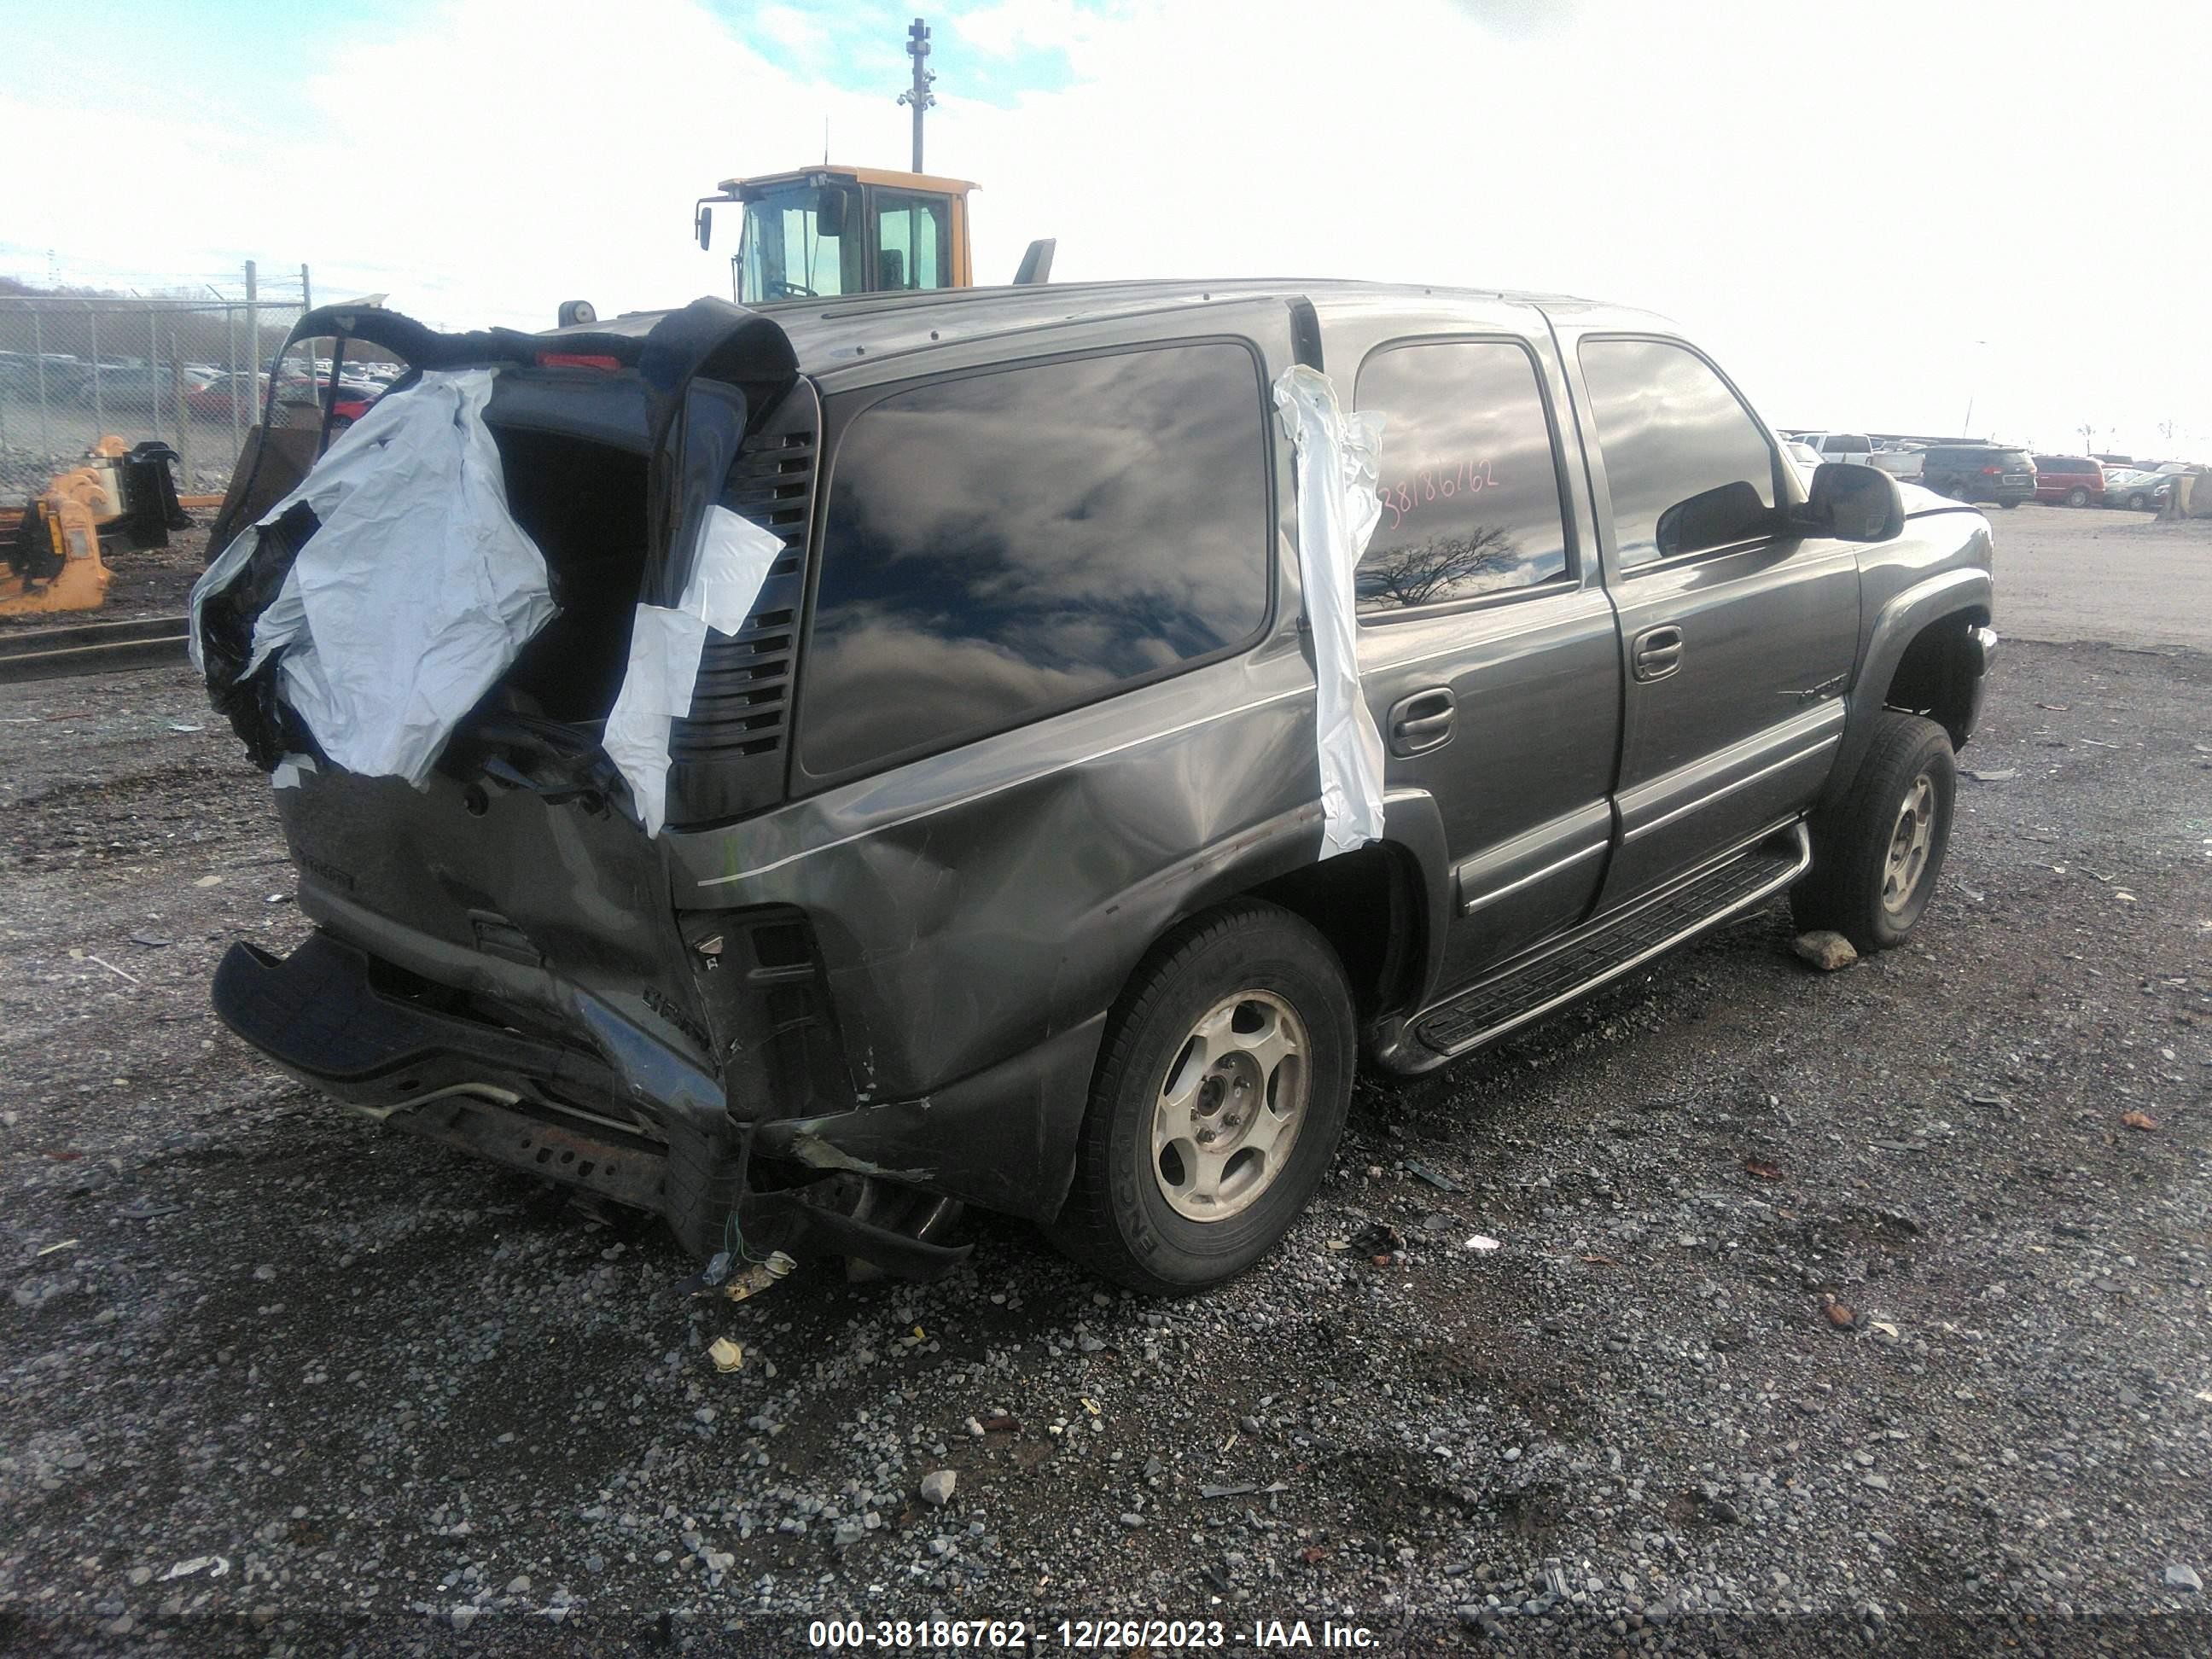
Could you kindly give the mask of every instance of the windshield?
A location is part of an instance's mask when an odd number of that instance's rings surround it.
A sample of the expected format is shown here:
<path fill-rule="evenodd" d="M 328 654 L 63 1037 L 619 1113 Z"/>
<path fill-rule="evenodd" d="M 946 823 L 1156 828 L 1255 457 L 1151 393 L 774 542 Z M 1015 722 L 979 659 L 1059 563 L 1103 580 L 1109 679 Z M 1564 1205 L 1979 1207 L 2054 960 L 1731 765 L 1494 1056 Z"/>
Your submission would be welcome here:
<path fill-rule="evenodd" d="M 857 193 L 796 184 L 769 191 L 745 205 L 742 246 L 739 303 L 840 295 L 859 289 L 857 265 L 860 226 Z M 822 210 L 826 202 L 831 210 L 825 216 Z M 825 233 L 825 220 L 835 234 Z"/>

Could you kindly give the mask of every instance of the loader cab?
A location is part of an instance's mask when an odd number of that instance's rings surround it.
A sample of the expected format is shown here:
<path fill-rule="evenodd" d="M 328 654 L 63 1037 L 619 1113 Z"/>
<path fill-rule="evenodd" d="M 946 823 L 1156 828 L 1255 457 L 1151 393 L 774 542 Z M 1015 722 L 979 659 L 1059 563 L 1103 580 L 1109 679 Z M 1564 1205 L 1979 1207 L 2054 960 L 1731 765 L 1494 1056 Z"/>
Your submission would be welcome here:
<path fill-rule="evenodd" d="M 702 248 L 711 247 L 714 209 L 722 204 L 742 206 L 742 219 L 734 264 L 736 301 L 744 306 L 866 292 L 929 290 L 971 285 L 967 213 L 968 180 L 876 169 L 825 167 L 798 172 L 721 181 L 720 194 L 699 202 L 696 227 Z"/>

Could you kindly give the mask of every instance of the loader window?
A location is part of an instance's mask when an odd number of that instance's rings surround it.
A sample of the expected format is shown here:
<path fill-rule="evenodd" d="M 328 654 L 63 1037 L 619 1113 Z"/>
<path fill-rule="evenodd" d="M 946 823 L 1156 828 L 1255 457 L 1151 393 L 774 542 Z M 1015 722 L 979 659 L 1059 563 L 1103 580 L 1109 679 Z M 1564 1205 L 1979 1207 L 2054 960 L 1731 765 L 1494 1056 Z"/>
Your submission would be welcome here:
<path fill-rule="evenodd" d="M 877 289 L 933 289 L 948 286 L 949 204 L 944 199 L 879 190 L 876 194 L 878 238 Z"/>
<path fill-rule="evenodd" d="M 799 185 L 767 192 L 745 205 L 741 264 L 741 303 L 841 295 L 861 290 L 860 254 L 865 238 L 854 192 L 845 191 L 846 209 L 836 234 L 826 233 L 820 208 L 823 191 L 813 186 Z"/>

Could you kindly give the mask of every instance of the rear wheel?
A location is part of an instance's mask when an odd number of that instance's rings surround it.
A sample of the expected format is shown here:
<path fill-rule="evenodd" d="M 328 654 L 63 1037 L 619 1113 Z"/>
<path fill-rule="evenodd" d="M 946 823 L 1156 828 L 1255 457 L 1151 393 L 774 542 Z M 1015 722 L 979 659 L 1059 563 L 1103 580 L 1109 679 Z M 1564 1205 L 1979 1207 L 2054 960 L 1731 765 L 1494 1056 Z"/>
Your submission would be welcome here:
<path fill-rule="evenodd" d="M 1961 502 L 1970 502 L 1972 499 L 1971 491 L 1968 486 L 1962 482 L 1952 484 L 1946 492 L 1950 498 Z"/>
<path fill-rule="evenodd" d="M 2127 505 L 2132 510 L 2141 511 L 2145 510 L 2148 504 L 2148 498 L 2141 492 L 2130 494 L 2127 499 Z"/>
<path fill-rule="evenodd" d="M 1094 1082 L 1069 1200 L 1049 1232 L 1059 1247 L 1100 1274 L 1152 1295 L 1188 1295 L 1235 1276 L 1271 1249 L 1306 1206 L 1332 1158 L 1346 1114 L 1354 1067 L 1354 1021 L 1350 991 L 1334 951 L 1312 927 L 1280 908 L 1247 901 L 1194 920 L 1165 939 L 1134 977 L 1111 1018 Z"/>
<path fill-rule="evenodd" d="M 2089 493 L 2084 488 L 2075 487 L 2069 491 L 2066 498 L 2068 505 L 2078 508 L 2087 507 L 2090 503 Z"/>
<path fill-rule="evenodd" d="M 1791 892 L 1793 919 L 1802 930 L 1830 929 L 1843 934 L 1862 951 L 1886 950 L 1902 943 L 1925 909 L 1943 866 L 1955 804 L 1956 768 L 1949 738 L 1941 725 L 1922 716 L 1887 709 L 1847 793 L 1835 806 L 1815 816 L 1812 825 L 1814 860 L 1811 871 Z"/>

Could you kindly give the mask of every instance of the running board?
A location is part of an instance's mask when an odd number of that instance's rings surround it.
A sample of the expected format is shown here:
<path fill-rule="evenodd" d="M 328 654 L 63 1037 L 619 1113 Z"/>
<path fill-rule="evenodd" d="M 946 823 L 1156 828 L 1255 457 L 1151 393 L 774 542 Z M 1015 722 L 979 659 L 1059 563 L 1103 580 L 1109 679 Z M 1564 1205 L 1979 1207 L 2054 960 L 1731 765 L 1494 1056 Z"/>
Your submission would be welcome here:
<path fill-rule="evenodd" d="M 1799 878 L 1811 864 L 1810 837 L 1801 821 L 1709 867 L 1618 917 L 1603 921 L 1469 988 L 1414 1021 L 1414 1034 L 1423 1046 L 1443 1057 L 1455 1057 L 1504 1036 L 1770 899 Z"/>

